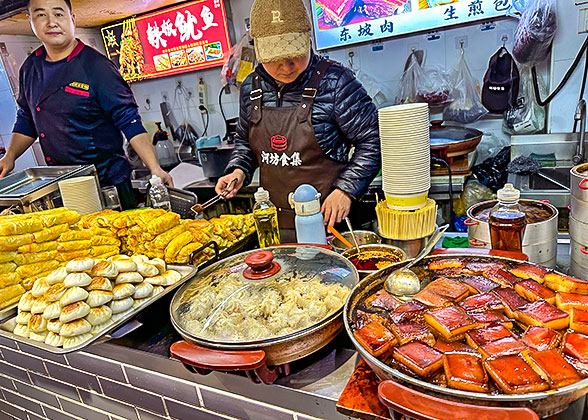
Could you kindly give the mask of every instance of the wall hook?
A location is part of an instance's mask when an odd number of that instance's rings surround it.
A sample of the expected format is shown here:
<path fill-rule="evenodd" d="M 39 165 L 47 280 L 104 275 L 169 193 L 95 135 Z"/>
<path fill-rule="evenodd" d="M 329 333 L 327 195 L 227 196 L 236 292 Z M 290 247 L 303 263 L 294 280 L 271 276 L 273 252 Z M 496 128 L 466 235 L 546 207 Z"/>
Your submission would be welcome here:
<path fill-rule="evenodd" d="M 144 106 L 145 110 L 150 111 L 151 109 L 151 101 L 148 97 L 146 100 L 147 106 Z"/>
<path fill-rule="evenodd" d="M 503 35 L 501 39 L 503 44 L 502 45 L 503 48 L 507 47 L 506 46 L 506 42 L 508 41 L 508 37 L 505 33 L 505 35 Z"/>

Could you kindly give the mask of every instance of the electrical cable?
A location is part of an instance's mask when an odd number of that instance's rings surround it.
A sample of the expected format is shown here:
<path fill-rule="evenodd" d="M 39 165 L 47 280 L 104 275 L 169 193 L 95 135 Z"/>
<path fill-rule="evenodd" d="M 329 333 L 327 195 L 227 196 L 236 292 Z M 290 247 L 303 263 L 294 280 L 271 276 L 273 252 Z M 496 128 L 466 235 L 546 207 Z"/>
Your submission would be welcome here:
<path fill-rule="evenodd" d="M 200 111 L 204 111 L 204 112 L 206 115 L 206 123 L 204 123 L 204 118 L 202 114 L 201 115 L 203 119 L 204 130 L 202 136 L 203 137 L 205 137 L 207 134 L 207 130 L 209 125 L 210 119 L 210 115 L 208 109 L 204 105 L 200 105 L 199 108 Z"/>
<path fill-rule="evenodd" d="M 537 66 L 533 66 L 531 70 L 532 74 L 533 84 L 535 95 L 537 102 L 540 106 L 544 106 L 550 103 L 553 99 L 561 90 L 567 83 L 571 77 L 573 73 L 579 64 L 581 59 L 584 55 L 588 48 L 588 37 L 586 37 L 572 64 L 566 72 L 561 82 L 549 96 L 542 101 L 539 89 L 536 67 Z M 584 84 L 586 77 L 588 69 L 588 64 L 585 68 L 583 87 L 584 88 Z"/>
<path fill-rule="evenodd" d="M 439 158 L 435 156 L 431 156 L 431 164 L 439 164 L 444 166 L 447 168 L 448 174 L 449 185 L 448 189 L 449 197 L 450 219 L 449 226 L 450 224 L 450 231 L 454 231 L 455 227 L 454 222 L 453 196 L 452 179 L 452 171 L 449 164 L 445 159 Z"/>
<path fill-rule="evenodd" d="M 224 85 L 221 89 L 219 93 L 219 99 L 218 97 L 219 106 L 221 113 L 222 116 L 225 123 L 226 124 L 227 124 L 227 120 L 222 103 L 222 95 L 224 90 L 228 88 L 229 88 L 229 90 L 231 85 L 237 87 L 235 83 L 231 83 Z"/>

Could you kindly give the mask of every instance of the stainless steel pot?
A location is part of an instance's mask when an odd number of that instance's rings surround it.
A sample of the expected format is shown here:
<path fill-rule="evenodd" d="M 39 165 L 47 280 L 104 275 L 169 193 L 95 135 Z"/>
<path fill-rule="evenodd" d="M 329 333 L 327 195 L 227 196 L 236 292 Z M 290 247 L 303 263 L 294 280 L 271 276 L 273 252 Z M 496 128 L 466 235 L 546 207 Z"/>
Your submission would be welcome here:
<path fill-rule="evenodd" d="M 355 308 L 364 296 L 369 295 L 382 288 L 385 280 L 390 273 L 408 263 L 408 261 L 394 264 L 371 275 L 362 280 L 354 289 L 348 299 L 344 309 L 344 321 L 346 330 L 356 349 L 381 380 L 391 379 L 407 385 L 420 391 L 445 399 L 470 404 L 507 407 L 512 406 L 528 407 L 535 411 L 541 419 L 562 412 L 570 404 L 588 393 L 588 379 L 584 379 L 571 385 L 554 390 L 522 394 L 509 395 L 505 394 L 482 393 L 463 391 L 437 385 L 408 375 L 384 363 L 370 354 L 355 338 L 351 327 Z M 509 265 L 520 264 L 520 261 L 498 257 L 488 257 L 465 255 L 456 255 L 451 258 L 473 258 L 477 261 L 493 262 L 500 261 Z M 432 261 L 439 259 L 446 259 L 448 256 L 428 256 L 415 267 L 425 267 Z M 431 279 L 421 279 L 425 285 Z"/>
<path fill-rule="evenodd" d="M 374 244 L 380 244 L 382 241 L 379 236 L 375 233 L 370 231 L 360 230 L 354 230 L 355 235 L 359 245 Z M 327 243 L 332 246 L 334 251 L 341 253 L 348 249 L 340 240 L 333 236 Z M 351 232 L 342 232 L 341 235 L 351 243 L 353 244 L 353 241 Z"/>
<path fill-rule="evenodd" d="M 584 223 L 588 223 L 588 202 L 580 199 L 574 196 L 571 196 L 570 213 L 577 221 Z"/>
<path fill-rule="evenodd" d="M 381 235 L 379 231 L 377 221 L 374 221 L 372 225 L 375 233 L 382 239 L 382 243 L 394 246 L 399 248 L 405 252 L 408 258 L 413 258 L 417 256 L 419 252 L 423 249 L 431 236 L 431 235 L 421 238 L 409 240 L 399 240 L 387 238 Z"/>
<path fill-rule="evenodd" d="M 527 254 L 530 262 L 547 266 L 551 268 L 555 267 L 557 256 L 558 212 L 557 208 L 550 204 L 545 202 L 534 200 L 520 200 L 520 203 L 525 206 L 535 206 L 549 211 L 552 217 L 540 222 L 527 224 L 523 238 L 523 253 Z M 465 222 L 468 227 L 468 238 L 471 247 L 491 249 L 491 243 L 489 223 L 479 215 L 484 211 L 494 207 L 497 201 L 482 202 L 470 207 L 466 213 L 468 217 Z"/>
<path fill-rule="evenodd" d="M 407 257 L 405 252 L 401 249 L 395 246 L 384 244 L 370 244 L 366 245 L 360 245 L 360 252 L 369 251 L 381 251 L 388 252 L 392 253 L 397 256 L 399 262 L 406 260 Z M 357 255 L 357 250 L 354 248 L 350 248 L 341 253 L 345 258 L 349 259 L 352 257 Z M 371 274 L 378 270 L 362 270 L 358 269 L 358 273 L 360 274 L 360 278 L 363 278 L 370 274 Z"/>
<path fill-rule="evenodd" d="M 260 254 L 259 250 L 242 253 L 218 262 L 204 269 L 177 291 L 170 305 L 170 315 L 173 326 L 187 342 L 194 344 L 193 354 L 204 354 L 200 361 L 200 367 L 208 364 L 218 365 L 218 361 L 229 359 L 240 351 L 263 350 L 265 363 L 269 366 L 279 366 L 302 358 L 325 346 L 338 334 L 343 327 L 341 316 L 343 307 L 315 324 L 288 334 L 274 337 L 249 341 L 232 341 L 228 338 L 223 340 L 218 340 L 201 337 L 186 328 L 182 319 L 182 315 L 193 310 L 192 305 L 182 306 L 203 290 L 201 286 L 220 281 L 228 273 L 237 274 L 243 284 L 261 284 L 266 281 L 285 278 L 289 272 L 307 273 L 319 277 L 327 283 L 338 283 L 352 289 L 359 279 L 358 272 L 350 261 L 333 251 L 311 246 L 284 245 L 271 248 L 274 266 L 278 264 L 279 270 L 266 279 L 249 280 L 244 270 L 247 266 L 244 262 L 246 257 L 255 253 Z M 210 349 L 205 354 L 202 349 Z M 227 370 L 241 370 L 234 368 Z"/>
<path fill-rule="evenodd" d="M 576 166 L 571 169 L 570 172 L 571 196 L 583 201 L 588 202 L 588 163 L 584 163 Z"/>

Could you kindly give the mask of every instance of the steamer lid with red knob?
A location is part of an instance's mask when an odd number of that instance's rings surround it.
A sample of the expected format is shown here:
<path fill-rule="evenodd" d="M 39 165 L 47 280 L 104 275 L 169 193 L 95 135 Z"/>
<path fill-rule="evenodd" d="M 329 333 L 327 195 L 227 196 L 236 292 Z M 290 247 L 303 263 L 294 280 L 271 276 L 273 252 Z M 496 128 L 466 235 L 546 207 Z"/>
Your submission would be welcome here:
<path fill-rule="evenodd" d="M 203 270 L 177 292 L 172 302 L 170 310 L 174 326 L 184 335 L 211 342 L 232 344 L 273 339 L 294 334 L 319 323 L 342 309 L 348 295 L 359 279 L 356 269 L 348 260 L 337 253 L 323 248 L 303 245 L 283 245 L 239 254 L 218 262 Z"/>

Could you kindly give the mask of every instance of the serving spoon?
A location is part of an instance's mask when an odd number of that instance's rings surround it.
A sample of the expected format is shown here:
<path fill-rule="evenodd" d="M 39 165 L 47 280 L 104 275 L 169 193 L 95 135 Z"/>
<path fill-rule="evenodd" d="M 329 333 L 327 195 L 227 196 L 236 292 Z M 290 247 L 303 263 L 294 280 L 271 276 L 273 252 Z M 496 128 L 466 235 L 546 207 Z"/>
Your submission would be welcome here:
<path fill-rule="evenodd" d="M 397 296 L 411 296 L 419 292 L 421 288 L 420 279 L 410 268 L 420 261 L 426 256 L 428 255 L 447 229 L 448 229 L 449 225 L 445 225 L 438 228 L 429 239 L 425 246 L 414 259 L 405 266 L 392 272 L 385 281 L 384 286 L 387 292 Z"/>
<path fill-rule="evenodd" d="M 359 258 L 361 252 L 360 251 L 359 244 L 358 244 L 356 236 L 353 229 L 349 218 L 347 216 L 345 219 L 350 232 L 357 251 L 357 258 Z"/>

